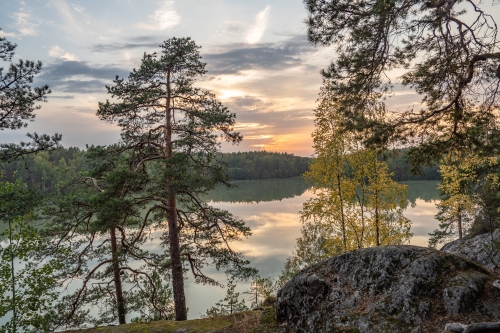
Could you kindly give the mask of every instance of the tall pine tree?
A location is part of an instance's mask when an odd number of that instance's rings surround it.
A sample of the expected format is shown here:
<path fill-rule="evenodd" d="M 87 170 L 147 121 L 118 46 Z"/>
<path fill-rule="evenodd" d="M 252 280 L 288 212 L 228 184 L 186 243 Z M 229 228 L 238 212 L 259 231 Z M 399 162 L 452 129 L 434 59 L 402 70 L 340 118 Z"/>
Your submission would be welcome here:
<path fill-rule="evenodd" d="M 149 183 L 144 192 L 144 199 L 154 206 L 157 220 L 166 220 L 167 224 L 164 239 L 169 252 L 175 305 L 176 320 L 187 320 L 187 314 L 184 290 L 183 259 L 188 262 L 197 282 L 217 284 L 217 282 L 204 274 L 201 269 L 209 263 L 219 269 L 223 267 L 231 275 L 245 278 L 256 272 L 247 267 L 248 261 L 230 248 L 231 242 L 250 235 L 250 231 L 241 220 L 235 219 L 230 213 L 209 206 L 200 200 L 200 196 L 219 184 L 228 184 L 224 165 L 217 162 L 220 140 L 237 143 L 243 138 L 233 130 L 235 116 L 208 91 L 194 87 L 196 78 L 206 73 L 205 63 L 201 62 L 199 47 L 190 38 L 171 38 L 161 45 L 161 54 L 144 54 L 141 66 L 130 74 L 128 80 L 117 78 L 107 90 L 117 102 L 108 101 L 99 104 L 98 116 L 104 121 L 117 121 L 122 128 L 122 142 L 134 156 L 130 165 L 131 170 L 149 175 Z"/>

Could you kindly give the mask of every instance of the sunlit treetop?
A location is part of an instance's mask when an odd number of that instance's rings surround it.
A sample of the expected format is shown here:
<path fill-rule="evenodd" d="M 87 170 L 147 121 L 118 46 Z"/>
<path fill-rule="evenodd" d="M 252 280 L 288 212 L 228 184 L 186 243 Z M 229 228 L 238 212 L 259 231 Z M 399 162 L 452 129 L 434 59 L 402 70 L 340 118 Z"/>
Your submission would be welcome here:
<path fill-rule="evenodd" d="M 337 55 L 328 68 L 322 71 L 323 76 L 331 82 L 332 94 L 350 120 L 348 128 L 352 130 L 370 130 L 371 136 L 365 141 L 369 145 L 377 145 L 395 142 L 420 148 L 411 151 L 410 156 L 414 163 L 423 164 L 439 157 L 442 152 L 452 148 L 471 148 L 485 151 L 497 149 L 498 96 L 500 73 L 500 55 L 497 25 L 491 13 L 492 2 L 442 0 L 305 0 L 309 12 L 308 25 L 308 38 L 314 44 L 335 45 Z M 384 102 L 384 98 L 393 95 L 396 82 L 422 96 L 421 105 L 409 105 L 407 110 L 393 114 L 384 122 L 374 121 L 367 116 Z"/>

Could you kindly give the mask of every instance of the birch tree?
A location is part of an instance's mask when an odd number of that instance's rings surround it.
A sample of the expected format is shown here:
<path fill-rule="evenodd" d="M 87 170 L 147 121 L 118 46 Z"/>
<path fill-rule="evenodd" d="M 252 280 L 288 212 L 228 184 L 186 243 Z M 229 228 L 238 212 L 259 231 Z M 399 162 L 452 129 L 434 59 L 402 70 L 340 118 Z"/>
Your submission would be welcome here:
<path fill-rule="evenodd" d="M 403 216 L 402 212 L 406 204 L 406 187 L 392 180 L 386 163 L 380 160 L 377 151 L 363 147 L 359 136 L 347 131 L 344 127 L 343 114 L 338 103 L 331 97 L 332 91 L 330 83 L 326 82 L 320 93 L 319 105 L 315 112 L 316 118 L 315 122 L 316 128 L 313 135 L 316 156 L 310 166 L 310 171 L 305 174 L 305 178 L 313 184 L 312 190 L 317 195 L 304 204 L 301 218 L 303 223 L 302 236 L 297 240 L 296 255 L 304 262 L 309 264 L 322 260 L 332 255 L 364 247 L 407 243 L 410 237 L 410 221 Z M 374 117 L 381 117 L 375 113 Z"/>

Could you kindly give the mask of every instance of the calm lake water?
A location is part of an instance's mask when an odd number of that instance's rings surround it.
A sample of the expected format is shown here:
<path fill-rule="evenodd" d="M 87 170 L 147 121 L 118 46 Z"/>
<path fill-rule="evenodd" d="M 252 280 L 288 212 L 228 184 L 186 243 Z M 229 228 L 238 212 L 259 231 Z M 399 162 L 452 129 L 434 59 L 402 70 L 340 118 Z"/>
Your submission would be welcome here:
<path fill-rule="evenodd" d="M 303 179 L 299 178 L 285 179 L 255 180 L 234 182 L 239 187 L 232 189 L 218 188 L 210 193 L 206 200 L 216 207 L 227 210 L 243 220 L 252 230 L 252 236 L 239 242 L 232 244 L 232 248 L 241 252 L 252 262 L 252 266 L 258 269 L 261 276 L 274 278 L 279 276 L 285 260 L 292 254 L 296 240 L 300 235 L 301 226 L 299 213 L 304 202 L 314 196 Z M 414 235 L 410 244 L 421 246 L 427 246 L 428 234 L 438 227 L 438 222 L 433 218 L 437 211 L 435 206 L 439 199 L 439 194 L 437 190 L 438 181 L 415 181 L 404 183 L 408 185 L 408 206 L 404 215 L 412 221 L 412 231 Z M 226 289 L 218 287 L 194 284 L 191 273 L 187 272 L 186 297 L 189 310 L 188 315 L 189 319 L 199 318 L 206 310 L 225 297 Z M 224 274 L 208 267 L 206 274 L 225 284 L 227 280 Z M 250 282 L 237 282 L 236 291 L 242 293 L 250 288 Z M 152 251 L 162 251 L 159 247 L 159 241 L 155 240 L 144 246 Z M 78 284 L 68 288 L 70 292 L 75 290 Z M 127 321 L 136 315 L 128 314 Z M 8 318 L 0 318 L 0 324 L 4 322 Z M 251 302 L 247 301 L 248 307 Z"/>
<path fill-rule="evenodd" d="M 314 196 L 302 178 L 292 178 L 290 179 L 252 180 L 235 182 L 238 188 L 228 190 L 224 188 L 219 188 L 211 192 L 208 198 L 212 205 L 229 211 L 245 221 L 252 230 L 252 236 L 240 242 L 234 244 L 233 248 L 243 253 L 259 271 L 262 277 L 278 277 L 285 261 L 292 253 L 296 240 L 300 235 L 301 222 L 299 212 L 302 208 L 302 204 Z M 428 233 L 438 228 L 438 223 L 433 216 L 437 213 L 436 204 L 439 199 L 439 193 L 437 189 L 438 181 L 413 181 L 404 183 L 408 185 L 408 206 L 404 215 L 412 221 L 412 230 L 414 234 L 410 244 L 427 247 Z M 186 294 L 189 311 L 189 318 L 197 318 L 216 302 L 225 297 L 225 289 L 209 286 L 196 285 L 188 282 Z M 249 288 L 249 283 L 239 283 L 235 291 L 243 292 Z M 218 277 L 221 281 L 225 281 L 225 275 L 212 272 L 212 276 Z"/>

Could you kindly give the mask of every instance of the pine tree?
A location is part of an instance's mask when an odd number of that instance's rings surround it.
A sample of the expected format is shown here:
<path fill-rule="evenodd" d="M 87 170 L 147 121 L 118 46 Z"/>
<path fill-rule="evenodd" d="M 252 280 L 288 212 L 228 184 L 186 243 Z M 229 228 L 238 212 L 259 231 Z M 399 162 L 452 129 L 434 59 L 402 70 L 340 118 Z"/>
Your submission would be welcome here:
<path fill-rule="evenodd" d="M 187 261 L 197 282 L 218 284 L 217 282 L 202 273 L 201 268 L 210 263 L 218 269 L 224 268 L 229 274 L 246 278 L 256 272 L 245 266 L 249 263 L 231 249 L 230 242 L 250 235 L 250 231 L 241 220 L 235 219 L 230 213 L 209 206 L 198 198 L 218 184 L 228 184 L 225 168 L 217 159 L 221 139 L 237 144 L 242 139 L 239 133 L 233 131 L 236 116 L 219 102 L 211 92 L 194 87 L 196 78 L 206 73 L 205 64 L 200 61 L 199 47 L 189 38 L 171 38 L 161 45 L 161 54 L 144 54 L 140 67 L 132 72 L 127 80 L 116 78 L 113 86 L 106 87 L 116 102 L 99 103 L 98 117 L 106 121 L 117 121 L 122 128 L 122 142 L 132 154 L 131 170 L 147 175 L 150 179 L 143 198 L 153 206 L 158 218 L 167 221 L 166 243 L 170 259 L 175 306 L 176 320 L 186 320 L 187 314 L 184 290 L 183 257 Z"/>

